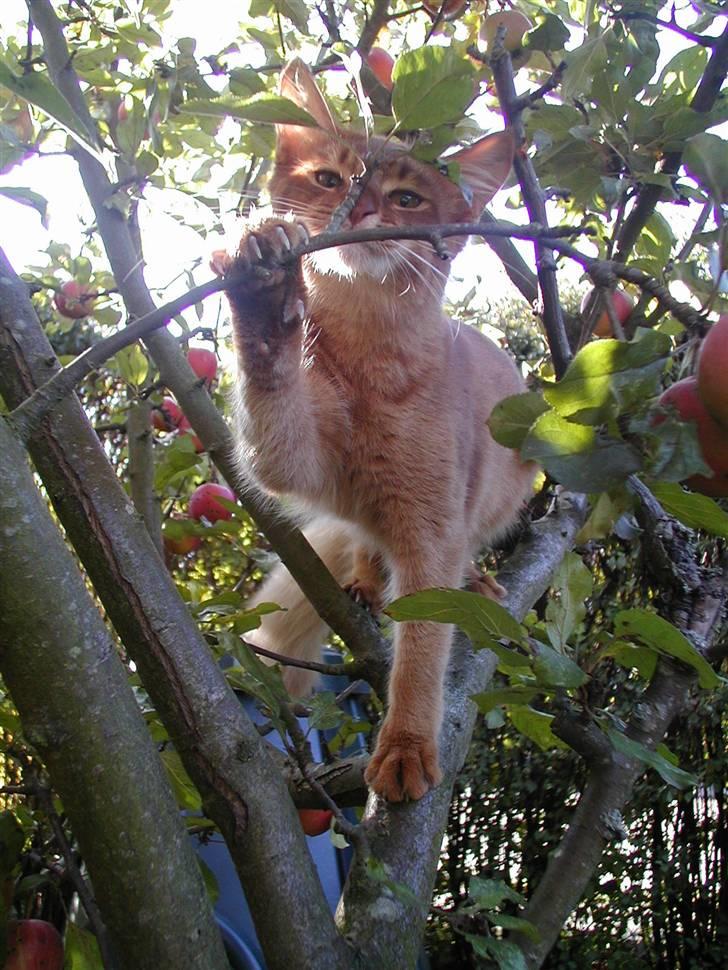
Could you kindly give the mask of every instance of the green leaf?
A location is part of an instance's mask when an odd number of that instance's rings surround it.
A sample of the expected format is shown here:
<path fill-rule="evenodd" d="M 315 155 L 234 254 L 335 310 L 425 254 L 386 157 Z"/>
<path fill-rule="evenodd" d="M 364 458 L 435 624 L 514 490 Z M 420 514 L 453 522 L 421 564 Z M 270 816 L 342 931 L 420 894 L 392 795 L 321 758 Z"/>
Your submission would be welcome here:
<path fill-rule="evenodd" d="M 537 392 L 526 392 L 505 398 L 496 405 L 487 421 L 492 436 L 497 443 L 509 448 L 519 448 L 534 423 L 539 416 L 549 409 L 541 394 Z"/>
<path fill-rule="evenodd" d="M 197 453 L 190 435 L 185 434 L 181 435 L 177 434 L 164 449 L 162 458 L 155 468 L 155 490 L 160 491 L 176 480 L 182 479 L 191 469 L 196 467 L 205 461 L 204 456 Z"/>
<path fill-rule="evenodd" d="M 728 514 L 712 499 L 706 496 L 686 491 L 678 484 L 659 482 L 654 482 L 649 485 L 652 492 L 668 513 L 674 516 L 690 528 L 703 530 L 728 540 Z"/>
<path fill-rule="evenodd" d="M 308 722 L 309 728 L 315 728 L 321 730 L 337 729 L 344 719 L 344 713 L 338 706 L 336 702 L 336 695 L 334 691 L 319 691 L 307 700 L 306 704 L 310 711 Z"/>
<path fill-rule="evenodd" d="M 213 905 L 217 903 L 220 895 L 220 887 L 215 872 L 205 861 L 199 854 L 196 854 L 196 858 L 208 896 Z"/>
<path fill-rule="evenodd" d="M 289 99 L 275 94 L 264 92 L 244 100 L 228 97 L 218 98 L 214 100 L 191 99 L 181 105 L 180 110 L 184 113 L 197 116 L 230 117 L 246 121 L 270 124 L 289 124 L 306 127 L 319 127 L 314 118 L 307 112 Z"/>
<path fill-rule="evenodd" d="M 418 620 L 426 620 L 442 623 L 453 623 L 460 627 L 478 649 L 485 648 L 493 650 L 502 662 L 510 666 L 528 666 L 529 659 L 497 642 L 503 638 L 519 643 L 523 640 L 523 628 L 502 606 L 478 593 L 454 589 L 434 588 L 400 598 L 388 606 L 384 612 L 398 622 Z"/>
<path fill-rule="evenodd" d="M 606 39 L 612 33 L 611 29 L 604 33 L 586 42 L 578 48 L 568 53 L 565 59 L 567 66 L 561 88 L 561 95 L 564 101 L 569 102 L 590 92 L 593 79 L 602 73 L 607 61 L 608 53 Z"/>
<path fill-rule="evenodd" d="M 468 895 L 481 910 L 490 910 L 500 905 L 505 901 L 513 902 L 519 905 L 526 905 L 526 899 L 503 880 L 497 879 L 488 879 L 477 876 L 472 876 L 468 888 Z"/>
<path fill-rule="evenodd" d="M 608 490 L 624 481 L 627 477 L 641 467 L 641 458 L 634 448 L 625 442 L 598 436 L 593 428 L 570 422 L 553 411 L 549 411 L 539 417 L 523 443 L 520 453 L 524 460 L 532 459 L 540 463 L 553 478 L 571 489 L 587 492 L 598 492 Z"/>
<path fill-rule="evenodd" d="M 463 933 L 463 937 L 472 945 L 475 953 L 482 958 L 494 960 L 500 970 L 527 970 L 527 965 L 522 952 L 517 946 L 509 941 L 489 937 L 477 936 L 473 934 Z"/>
<path fill-rule="evenodd" d="M 179 754 L 172 748 L 166 747 L 160 755 L 177 801 L 181 809 L 192 811 L 202 811 L 202 802 L 199 794 L 182 764 Z"/>
<path fill-rule="evenodd" d="M 625 641 L 616 640 L 601 655 L 606 656 L 612 656 L 616 662 L 626 669 L 636 669 L 642 678 L 648 681 L 651 680 L 657 665 L 658 654 L 648 647 L 639 646 Z"/>
<path fill-rule="evenodd" d="M 589 679 L 584 671 L 573 661 L 563 654 L 558 652 L 545 644 L 536 641 L 531 643 L 535 655 L 533 669 L 539 683 L 548 687 L 562 687 L 568 689 L 574 689 L 585 683 Z"/>
<path fill-rule="evenodd" d="M 683 789 L 697 785 L 699 780 L 696 776 L 677 767 L 656 751 L 650 749 L 628 737 L 614 728 L 607 726 L 605 731 L 615 749 L 629 757 L 642 761 L 658 772 L 665 782 L 678 789 Z"/>
<path fill-rule="evenodd" d="M 494 688 L 471 696 L 471 700 L 475 703 L 481 713 L 488 714 L 496 707 L 514 704 L 521 706 L 526 705 L 538 694 L 542 692 L 542 688 L 515 685 L 507 688 Z"/>
<path fill-rule="evenodd" d="M 104 965 L 96 936 L 92 933 L 80 927 L 75 923 L 69 921 L 66 925 L 64 936 L 64 970 L 104 970 Z"/>
<path fill-rule="evenodd" d="M 559 51 L 563 50 L 570 37 L 570 32 L 560 18 L 550 13 L 543 13 L 537 26 L 526 34 L 523 41 L 523 46 L 530 50 L 537 50 L 546 52 Z"/>
<path fill-rule="evenodd" d="M 546 609 L 547 631 L 552 644 L 557 650 L 563 650 L 578 625 L 583 619 L 586 613 L 586 599 L 592 594 L 593 584 L 592 576 L 579 555 L 573 552 L 567 552 L 557 570 L 551 585 L 558 593 L 558 597 L 551 597 Z"/>
<path fill-rule="evenodd" d="M 554 734 L 551 728 L 554 717 L 536 710 L 528 705 L 520 707 L 511 707 L 508 712 L 512 723 L 521 733 L 533 741 L 543 750 L 556 747 L 564 748 L 569 747 Z"/>
<path fill-rule="evenodd" d="M 19 187 L 8 187 L 0 187 L 0 195 L 26 206 L 33 208 L 39 213 L 43 227 L 47 227 L 47 201 L 45 197 L 31 189 Z"/>
<path fill-rule="evenodd" d="M 690 138 L 685 148 L 684 161 L 689 172 L 707 188 L 714 200 L 721 203 L 728 202 L 728 144 L 725 139 L 711 133 L 703 133 Z"/>
<path fill-rule="evenodd" d="M 392 109 L 399 128 L 406 130 L 436 127 L 445 123 L 459 121 L 474 95 L 473 70 L 468 61 L 460 57 L 449 47 L 427 46 L 403 53 L 397 60 L 393 69 Z"/>
<path fill-rule="evenodd" d="M 57 122 L 88 152 L 102 162 L 102 158 L 96 146 L 97 137 L 95 132 L 89 131 L 60 92 L 44 73 L 35 71 L 19 76 L 15 75 L 5 62 L 0 58 L 0 86 L 5 86 L 15 94 L 37 106 L 47 115 Z"/>
<path fill-rule="evenodd" d="M 722 682 L 707 662 L 680 631 L 675 626 L 656 614 L 643 609 L 631 609 L 619 612 L 615 618 L 615 630 L 617 635 L 625 639 L 635 639 L 659 653 L 681 661 L 697 671 L 699 685 L 707 690 L 718 687 Z"/>
<path fill-rule="evenodd" d="M 109 366 L 113 368 L 128 384 L 137 387 L 144 383 L 148 372 L 149 364 L 146 356 L 138 344 L 132 344 L 117 352 L 109 362 Z"/>
<path fill-rule="evenodd" d="M 486 916 L 487 921 L 491 924 L 510 931 L 515 931 L 525 935 L 535 942 L 539 941 L 540 935 L 533 923 L 521 917 L 514 916 L 501 913 L 487 913 Z"/>
<path fill-rule="evenodd" d="M 545 400 L 563 417 L 590 424 L 607 420 L 621 410 L 628 409 L 655 395 L 659 388 L 659 380 L 671 349 L 671 341 L 667 335 L 649 330 L 641 339 L 628 342 L 613 340 L 599 340 L 590 343 L 581 350 L 570 364 L 562 380 L 545 388 L 544 393 Z"/>

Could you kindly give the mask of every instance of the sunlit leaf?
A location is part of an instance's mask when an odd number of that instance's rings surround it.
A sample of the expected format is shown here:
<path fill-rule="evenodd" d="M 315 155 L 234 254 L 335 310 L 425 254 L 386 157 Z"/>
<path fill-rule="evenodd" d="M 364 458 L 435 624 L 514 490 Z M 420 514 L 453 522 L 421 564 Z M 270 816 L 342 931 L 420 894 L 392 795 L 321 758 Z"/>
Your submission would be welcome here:
<path fill-rule="evenodd" d="M 466 106 L 473 99 L 473 68 L 468 61 L 458 56 L 450 47 L 428 46 L 403 53 L 396 61 L 393 71 L 392 109 L 399 128 L 407 130 L 434 127 L 460 119 Z"/>
<path fill-rule="evenodd" d="M 720 685 L 720 679 L 707 662 L 684 635 L 675 626 L 656 614 L 646 610 L 636 608 L 619 612 L 615 618 L 615 633 L 625 639 L 636 639 L 657 652 L 674 658 L 695 669 L 698 674 L 698 681 L 701 687 L 709 689 Z"/>

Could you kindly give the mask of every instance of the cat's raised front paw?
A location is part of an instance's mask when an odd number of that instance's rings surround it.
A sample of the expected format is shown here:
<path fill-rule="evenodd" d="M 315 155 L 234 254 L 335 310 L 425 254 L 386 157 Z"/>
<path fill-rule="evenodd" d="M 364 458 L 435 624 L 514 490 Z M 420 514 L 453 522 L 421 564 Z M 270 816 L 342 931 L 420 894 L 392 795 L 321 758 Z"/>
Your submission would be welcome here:
<path fill-rule="evenodd" d="M 295 248 L 307 242 L 310 236 L 303 223 L 281 219 L 269 219 L 243 234 L 234 256 L 220 250 L 213 253 L 210 266 L 217 275 L 231 278 L 235 284 L 228 292 L 229 299 L 243 320 L 260 324 L 292 323 L 302 320 L 305 310 L 301 297 L 300 262 L 286 259 Z"/>
<path fill-rule="evenodd" d="M 378 739 L 375 751 L 365 773 L 365 780 L 376 793 L 391 802 L 399 802 L 410 799 L 420 799 L 429 789 L 438 785 L 442 777 L 439 765 L 437 744 L 434 739 L 395 728 L 390 729 L 386 719 Z"/>

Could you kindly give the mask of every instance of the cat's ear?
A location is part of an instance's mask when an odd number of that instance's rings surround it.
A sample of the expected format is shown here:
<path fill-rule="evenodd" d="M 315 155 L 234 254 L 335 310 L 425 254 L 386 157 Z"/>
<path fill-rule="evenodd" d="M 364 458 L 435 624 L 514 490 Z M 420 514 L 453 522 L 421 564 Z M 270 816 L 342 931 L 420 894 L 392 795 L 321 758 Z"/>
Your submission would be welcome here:
<path fill-rule="evenodd" d="M 460 182 L 467 200 L 476 216 L 480 214 L 485 206 L 501 187 L 509 175 L 515 151 L 515 140 L 510 128 L 487 136 L 453 154 L 446 157 L 445 162 L 455 161 L 460 166 Z"/>
<path fill-rule="evenodd" d="M 317 85 L 311 72 L 305 63 L 300 58 L 295 58 L 288 63 L 281 73 L 278 89 L 280 95 L 292 101 L 311 115 L 322 129 L 332 134 L 337 132 L 336 122 L 328 105 Z M 286 128 L 297 128 L 297 126 L 280 125 L 278 129 L 278 139 L 285 138 Z"/>

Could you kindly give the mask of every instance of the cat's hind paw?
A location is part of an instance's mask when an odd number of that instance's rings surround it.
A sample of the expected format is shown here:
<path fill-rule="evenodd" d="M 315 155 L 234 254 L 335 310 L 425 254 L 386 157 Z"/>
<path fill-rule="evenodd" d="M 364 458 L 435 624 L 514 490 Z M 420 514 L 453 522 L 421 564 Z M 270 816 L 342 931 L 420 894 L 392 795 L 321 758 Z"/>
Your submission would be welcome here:
<path fill-rule="evenodd" d="M 381 582 L 370 582 L 356 578 L 351 582 L 343 587 L 345 591 L 355 602 L 370 612 L 373 616 L 377 616 L 382 611 L 383 605 L 381 594 L 382 592 L 382 586 Z"/>
<path fill-rule="evenodd" d="M 377 794 L 391 802 L 419 799 L 431 789 L 440 783 L 442 776 L 440 771 L 437 744 L 432 738 L 416 735 L 406 731 L 389 730 L 386 721 L 383 726 L 373 755 L 365 773 L 365 781 Z"/>

